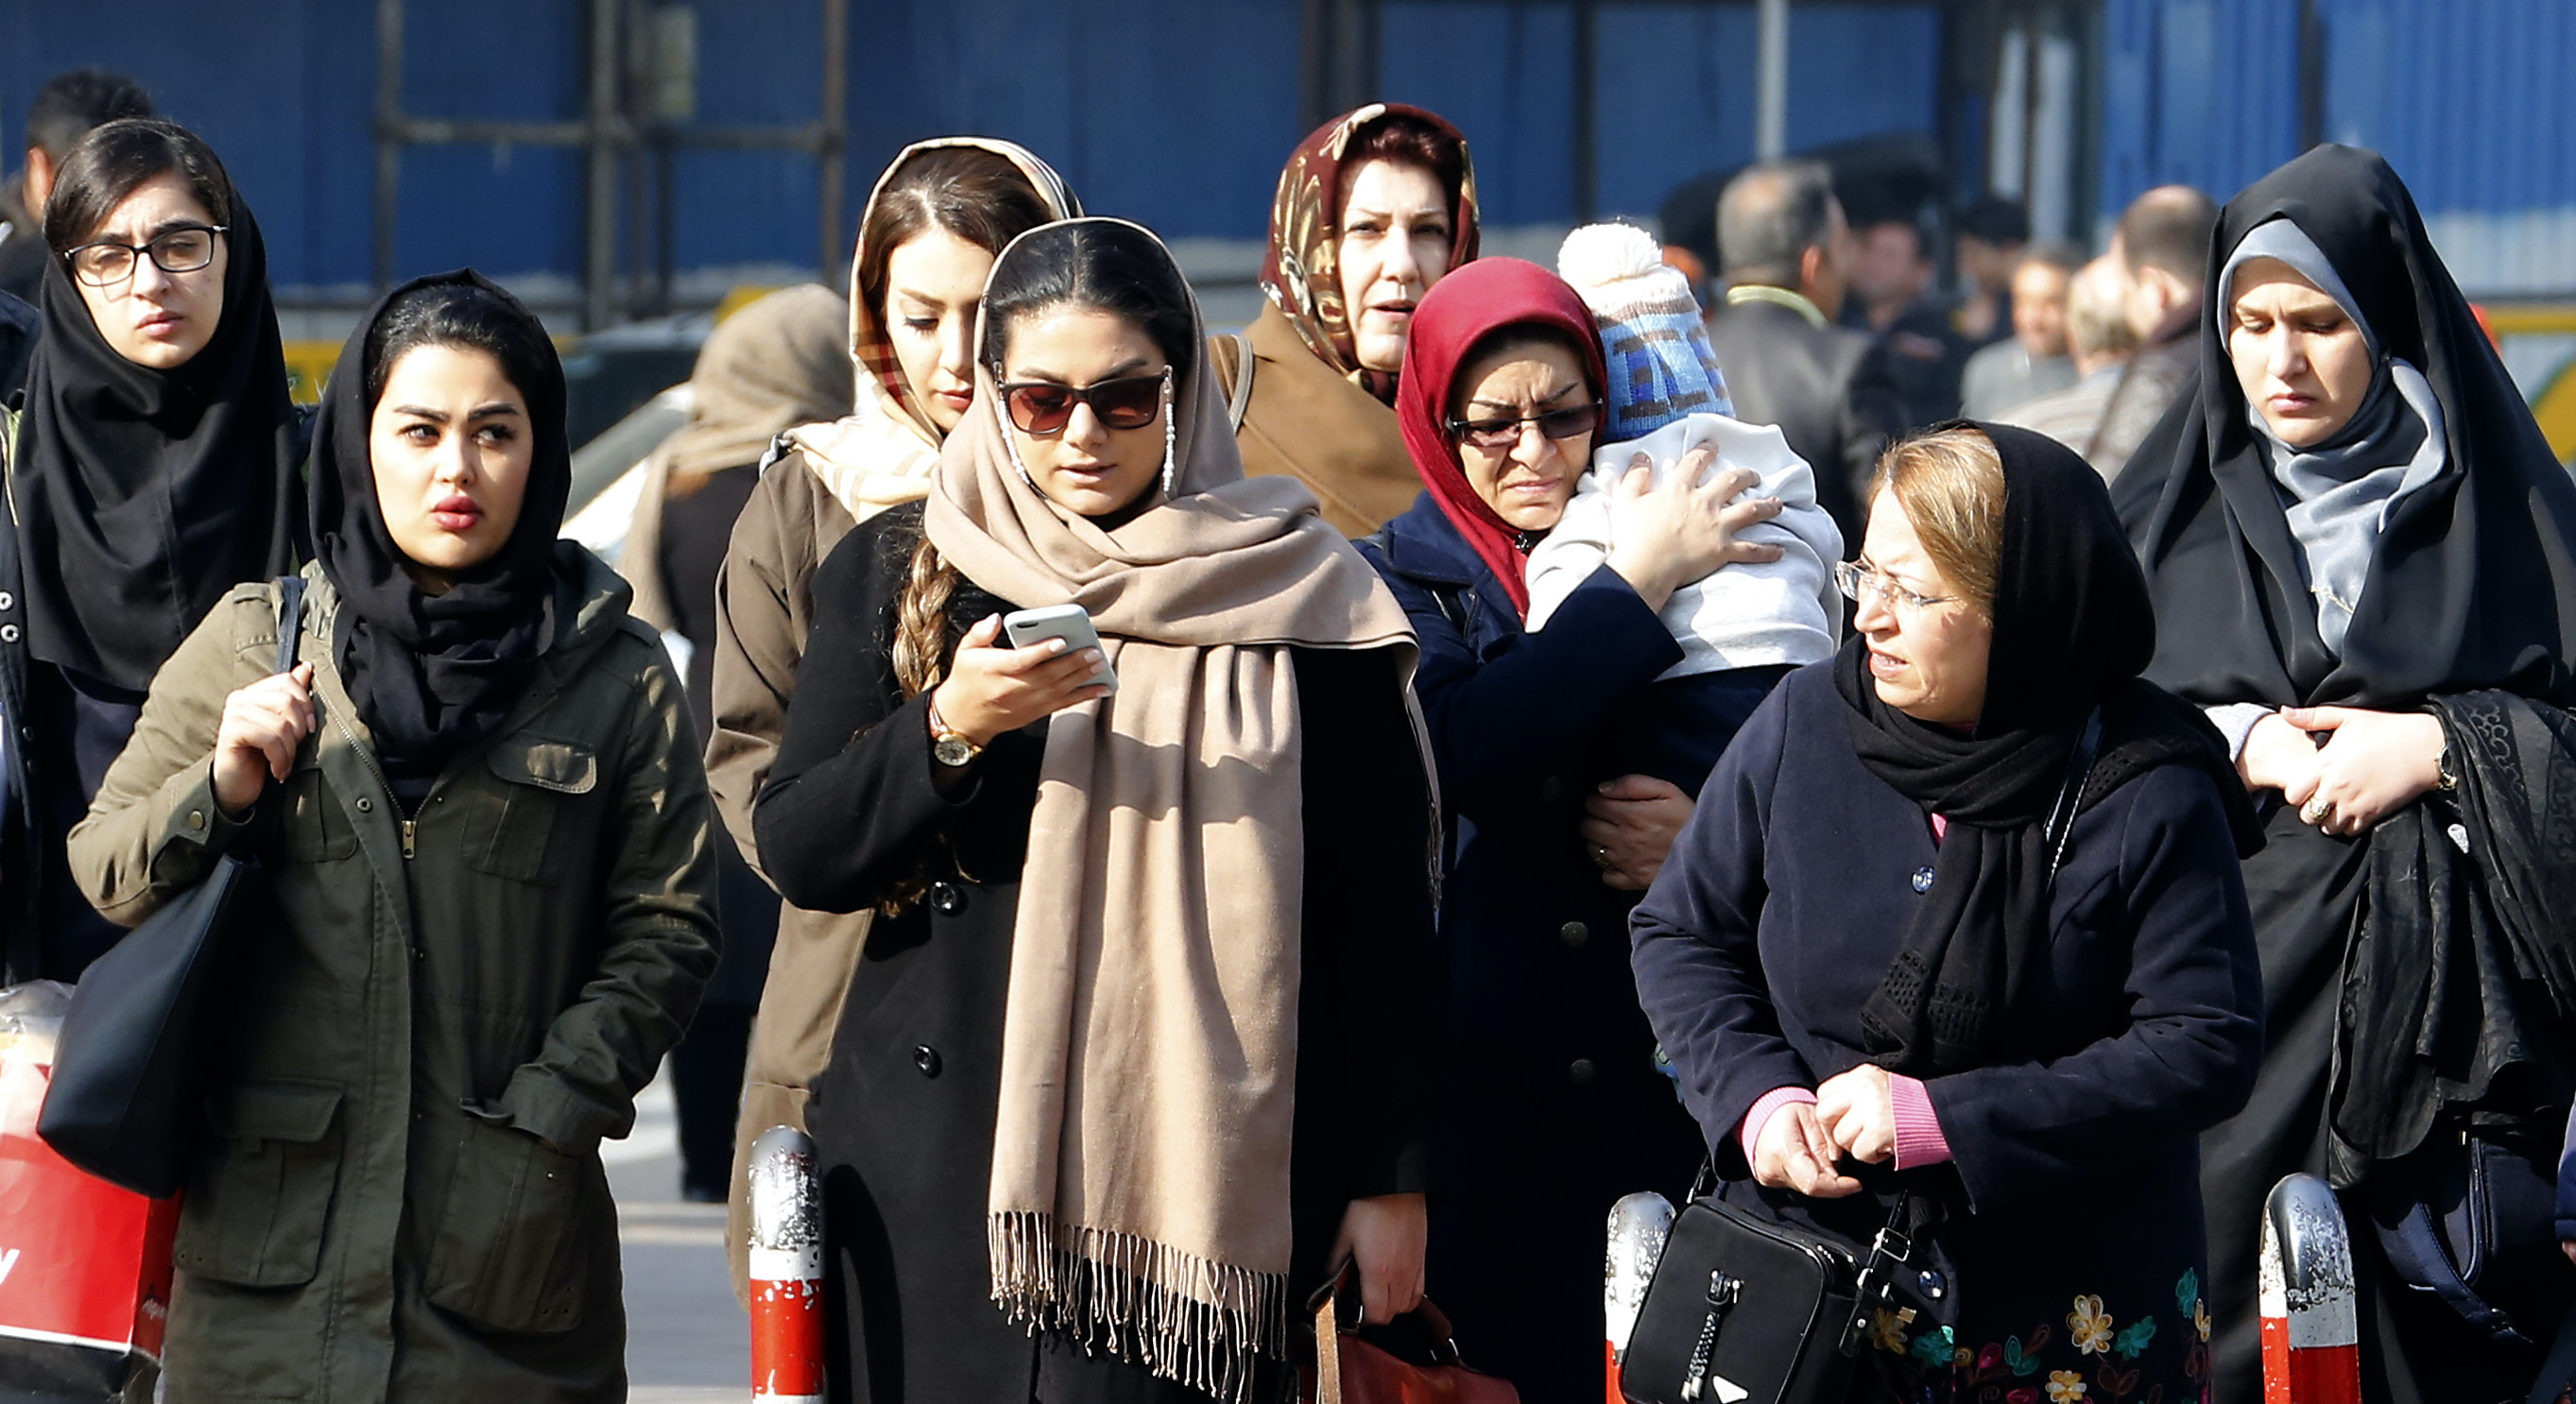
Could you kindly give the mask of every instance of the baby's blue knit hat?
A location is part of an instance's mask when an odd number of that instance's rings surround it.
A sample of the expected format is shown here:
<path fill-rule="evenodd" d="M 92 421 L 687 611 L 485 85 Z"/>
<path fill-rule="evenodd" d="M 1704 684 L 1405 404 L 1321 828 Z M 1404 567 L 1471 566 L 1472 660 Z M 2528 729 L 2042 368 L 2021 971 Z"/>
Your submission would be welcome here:
<path fill-rule="evenodd" d="M 1608 371 L 1607 422 L 1601 440 L 1614 443 L 1639 438 L 1694 413 L 1732 414 L 1732 408 L 1686 275 L 1662 261 L 1660 245 L 1647 231 L 1618 222 L 1579 226 L 1568 235 L 1559 249 L 1558 273 L 1577 290 L 1592 313 L 1603 344 Z"/>

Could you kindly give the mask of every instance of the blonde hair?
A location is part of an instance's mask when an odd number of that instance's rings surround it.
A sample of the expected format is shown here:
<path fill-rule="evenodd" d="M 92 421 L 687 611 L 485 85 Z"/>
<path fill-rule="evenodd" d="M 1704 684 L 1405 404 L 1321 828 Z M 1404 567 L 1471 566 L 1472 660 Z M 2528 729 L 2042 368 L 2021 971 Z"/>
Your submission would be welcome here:
<path fill-rule="evenodd" d="M 1892 492 L 1934 563 L 1952 586 L 1990 619 L 1997 589 L 2006 488 L 2000 456 L 1989 438 L 1975 429 L 1960 427 L 1916 435 L 1896 442 L 1881 458 L 1868 495 L 1873 503 L 1881 490 Z"/>

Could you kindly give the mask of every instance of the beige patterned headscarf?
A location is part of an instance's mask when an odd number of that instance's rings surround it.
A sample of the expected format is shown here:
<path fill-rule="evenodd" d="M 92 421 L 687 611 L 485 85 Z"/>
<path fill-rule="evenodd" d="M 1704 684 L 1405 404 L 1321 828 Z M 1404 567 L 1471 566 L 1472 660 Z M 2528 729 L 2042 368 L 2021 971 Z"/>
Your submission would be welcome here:
<path fill-rule="evenodd" d="M 940 451 L 941 436 L 904 377 L 879 313 L 858 291 L 859 269 L 867 251 L 863 238 L 854 248 L 850 274 L 849 353 L 856 370 L 855 409 L 843 419 L 801 425 L 786 434 L 827 489 L 860 522 L 889 507 L 923 498 Z M 1056 219 L 1079 217 L 1083 212 L 1079 200 L 1053 168 L 1023 146 L 996 138 L 946 137 L 915 143 L 902 150 L 879 177 L 860 222 L 862 232 L 884 191 L 908 162 L 927 151 L 972 147 L 1002 156 L 1022 172 Z"/>
<path fill-rule="evenodd" d="M 1056 713 L 1048 732 L 1014 932 L 988 1220 L 995 1298 L 1014 1318 L 1116 1353 L 1164 1377 L 1228 1398 L 1246 1396 L 1256 1355 L 1284 1360 L 1288 1344 L 1289 1178 L 1302 935 L 1303 841 L 1301 729 L 1291 647 L 1399 650 L 1409 678 L 1415 639 L 1401 607 L 1293 478 L 1244 478 L 1219 390 L 1200 356 L 1176 382 L 1169 464 L 1174 493 L 1112 531 L 1053 504 L 1016 468 L 988 365 L 979 365 L 977 408 L 946 442 L 925 515 L 929 540 L 968 580 L 1024 607 L 1076 602 L 1090 611 L 1121 684 L 1115 695 Z M 1036 241 L 1060 241 L 1086 226 L 1152 239 L 1138 226 L 1097 218 L 1032 230 L 996 260 L 995 279 Z"/>

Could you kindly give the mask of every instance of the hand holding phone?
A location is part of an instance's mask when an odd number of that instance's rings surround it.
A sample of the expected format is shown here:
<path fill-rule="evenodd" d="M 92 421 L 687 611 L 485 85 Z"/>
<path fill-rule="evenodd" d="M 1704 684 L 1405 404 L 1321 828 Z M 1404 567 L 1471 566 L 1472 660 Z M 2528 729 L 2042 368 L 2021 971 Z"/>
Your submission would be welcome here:
<path fill-rule="evenodd" d="M 1118 690 L 1114 671 L 1107 661 L 1094 625 L 1083 605 L 1067 604 L 1022 610 L 1004 616 L 1003 627 L 1013 648 L 1022 650 L 1049 639 L 1062 639 L 1065 654 L 1090 649 L 1104 654 L 1097 673 L 1087 681 L 1105 686 L 1107 696 Z"/>
<path fill-rule="evenodd" d="M 1078 629 L 1033 638 L 1029 647 L 1005 640 L 1005 617 L 993 615 L 976 622 L 962 638 L 945 679 L 933 691 L 933 705 L 940 723 L 981 747 L 999 735 L 1028 726 L 1070 706 L 1106 695 L 1114 681 L 1086 614 Z"/>

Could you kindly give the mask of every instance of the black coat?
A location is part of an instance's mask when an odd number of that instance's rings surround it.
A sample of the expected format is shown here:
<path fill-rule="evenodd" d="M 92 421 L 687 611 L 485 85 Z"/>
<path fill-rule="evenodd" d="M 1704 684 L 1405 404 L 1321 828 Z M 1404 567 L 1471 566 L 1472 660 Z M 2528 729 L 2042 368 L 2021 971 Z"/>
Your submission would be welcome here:
<path fill-rule="evenodd" d="M 1779 426 L 1791 449 L 1813 466 L 1818 498 L 1855 551 L 1864 534 L 1867 486 L 1884 446 L 1907 427 L 1907 413 L 1886 347 L 1869 334 L 1838 326 L 1815 326 L 1793 309 L 1768 302 L 1750 301 L 1719 307 L 1710 317 L 1708 334 L 1737 417 L 1748 423 Z"/>
<path fill-rule="evenodd" d="M 0 291 L 0 404 L 6 404 L 23 386 L 26 369 L 42 330 L 42 316 L 30 302 Z"/>
<path fill-rule="evenodd" d="M 755 809 L 759 851 L 785 899 L 806 910 L 862 910 L 922 875 L 934 879 L 924 900 L 872 925 L 826 1066 L 806 1108 L 825 1173 L 833 1396 L 885 1404 L 994 1404 L 998 1401 L 1192 1398 L 1011 1326 L 990 1299 L 986 1214 L 1012 932 L 1046 726 L 1000 736 L 963 778 L 935 773 L 924 697 L 903 700 L 891 674 L 892 615 L 920 531 L 921 508 L 907 505 L 863 522 L 827 558 L 814 579 L 815 624 L 775 770 Z M 1387 652 L 1294 651 L 1303 741 L 1306 885 L 1292 1172 L 1292 1292 L 1299 1300 L 1322 1279 L 1327 1251 L 1350 1199 L 1427 1189 L 1432 921 L 1426 855 L 1432 814 L 1415 743 Z M 1015 607 L 964 581 L 948 608 L 950 644 L 978 618 Z"/>
<path fill-rule="evenodd" d="M 2260 996 L 2252 927 L 2226 812 L 2207 776 L 2168 765 L 2146 772 L 2087 809 L 2074 823 L 2050 900 L 2052 943 L 2026 1007 L 2045 1012 L 2018 1039 L 2042 1057 L 1926 1080 L 1953 1163 L 1920 1175 L 1952 1208 L 1934 1247 L 1898 1276 L 1916 1321 L 1883 1324 L 1870 1367 L 1903 1379 L 1961 1347 L 1972 1353 L 1962 1384 L 2038 1389 L 2049 1371 L 2077 1370 L 2095 1399 L 2134 1398 L 2159 1381 L 2168 1400 L 2195 1398 L 2209 1368 L 2200 1304 L 2207 1280 L 2195 1137 L 2244 1103 L 2261 1058 Z M 1817 1201 L 1754 1186 L 1737 1132 L 1755 1101 L 1780 1086 L 1811 1087 L 1862 1062 L 1861 1010 L 1885 975 L 1934 868 L 1936 841 L 1923 811 L 1861 765 L 1828 663 L 1793 672 L 1738 735 L 1632 927 L 1639 993 L 1715 1153 L 1728 1201 L 1865 1241 L 1888 1214 L 1886 1176 L 1853 1200 Z M 2112 1322 L 2106 1350 L 2084 1351 L 2070 1316 L 2080 1297 Z"/>
<path fill-rule="evenodd" d="M 1452 1316 L 1467 1361 L 1512 1379 L 1528 1401 L 1591 1398 L 1600 1391 L 1601 1277 L 1606 1212 L 1622 1194 L 1650 1188 L 1678 1198 L 1701 1157 L 1697 1135 L 1664 1073 L 1636 998 L 1622 937 L 1635 895 L 1606 887 L 1575 830 L 1606 745 L 1631 739 L 1656 676 L 1681 658 L 1681 647 L 1630 587 L 1606 567 L 1576 589 L 1540 633 L 1528 635 L 1502 587 L 1428 496 L 1360 546 L 1411 616 L 1423 649 L 1415 684 L 1430 730 L 1451 831 L 1441 922 L 1452 1033 L 1452 1079 L 1444 1104 L 1429 1272 L 1431 1294 Z"/>

